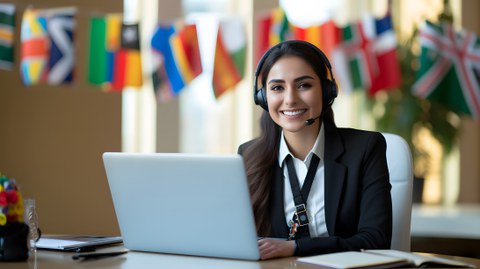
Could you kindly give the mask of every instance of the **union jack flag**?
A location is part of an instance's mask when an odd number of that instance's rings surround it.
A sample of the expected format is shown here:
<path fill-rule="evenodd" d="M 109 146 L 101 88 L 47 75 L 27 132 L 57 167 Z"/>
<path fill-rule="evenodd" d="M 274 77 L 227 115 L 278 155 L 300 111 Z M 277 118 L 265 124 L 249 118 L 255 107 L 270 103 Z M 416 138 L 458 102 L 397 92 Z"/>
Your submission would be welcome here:
<path fill-rule="evenodd" d="M 457 32 L 450 23 L 434 24 L 427 21 L 419 28 L 419 41 L 421 46 L 420 63 L 420 67 L 417 73 L 417 79 L 413 86 L 412 90 L 414 94 L 422 98 L 427 99 L 441 103 L 453 111 L 462 114 L 466 114 L 478 119 L 480 115 L 480 41 L 474 33 L 463 30 Z"/>

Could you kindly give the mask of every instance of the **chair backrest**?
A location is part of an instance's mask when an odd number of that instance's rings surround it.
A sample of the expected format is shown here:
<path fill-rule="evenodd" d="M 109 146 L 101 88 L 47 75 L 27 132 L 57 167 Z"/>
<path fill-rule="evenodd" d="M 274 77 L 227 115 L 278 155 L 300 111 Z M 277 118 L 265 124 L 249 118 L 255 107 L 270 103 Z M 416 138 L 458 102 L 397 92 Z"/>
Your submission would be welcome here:
<path fill-rule="evenodd" d="M 411 222 L 412 200 L 413 178 L 413 171 L 412 158 L 409 146 L 403 138 L 395 134 L 383 133 L 387 144 L 387 151 L 386 151 L 391 187 L 393 221 L 391 249 L 406 251 L 410 251 L 411 245 Z"/>

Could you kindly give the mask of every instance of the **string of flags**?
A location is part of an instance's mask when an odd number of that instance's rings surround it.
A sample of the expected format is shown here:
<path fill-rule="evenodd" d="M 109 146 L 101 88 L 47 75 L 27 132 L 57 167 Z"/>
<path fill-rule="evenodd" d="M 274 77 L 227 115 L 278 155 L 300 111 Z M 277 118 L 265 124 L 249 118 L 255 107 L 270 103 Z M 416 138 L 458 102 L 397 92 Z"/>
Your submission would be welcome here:
<path fill-rule="evenodd" d="M 343 92 L 364 89 L 370 97 L 381 91 L 398 89 L 402 79 L 396 52 L 397 42 L 390 13 L 381 18 L 370 16 L 344 26 L 339 26 L 332 20 L 306 28 L 301 28 L 290 23 L 284 11 L 279 8 L 270 11 L 256 21 L 257 34 L 254 54 L 257 61 L 268 48 L 285 40 L 296 39 L 309 41 L 322 49 L 331 61 L 335 75 Z M 480 83 L 478 66 L 480 61 L 479 40 L 474 33 L 463 30 L 457 31 L 448 23 L 437 24 L 426 21 L 420 28 L 418 39 L 422 49 L 418 59 L 420 63 L 416 81 L 412 87 L 412 92 L 419 97 L 442 103 L 453 111 L 476 118 L 480 118 Z M 27 8 L 23 13 L 20 33 L 21 37 L 20 72 L 22 81 L 26 86 L 44 83 L 53 85 L 73 83 L 75 79 L 75 50 L 76 8 L 41 9 Z M 87 81 L 107 92 L 120 91 L 127 87 L 141 87 L 144 82 L 140 50 L 139 24 L 125 24 L 121 14 L 108 14 L 91 18 L 89 22 L 88 66 Z M 158 25 L 151 39 L 153 67 L 150 71 L 156 96 L 161 103 L 178 95 L 188 84 L 205 71 L 199 42 L 197 25 L 178 20 L 169 24 Z M 218 98 L 244 78 L 246 54 L 246 34 L 241 20 L 232 18 L 219 20 L 216 38 L 211 83 L 214 97 Z M 14 62 L 14 44 L 16 8 L 14 4 L 0 3 L 0 70 L 11 70 Z"/>
<path fill-rule="evenodd" d="M 332 19 L 324 23 L 306 28 L 297 27 L 289 22 L 285 12 L 281 9 L 276 9 L 262 17 L 259 22 L 258 41 L 257 47 L 260 48 L 257 54 L 257 59 L 270 47 L 279 42 L 292 39 L 306 40 L 320 48 L 332 62 L 334 72 L 342 90 L 348 92 L 357 89 L 366 89 L 370 96 L 375 95 L 378 91 L 399 88 L 401 80 L 401 75 L 396 53 L 397 43 L 390 15 L 388 14 L 382 18 L 375 18 L 371 16 L 366 16 L 360 21 L 351 23 L 343 27 L 337 26 Z"/>

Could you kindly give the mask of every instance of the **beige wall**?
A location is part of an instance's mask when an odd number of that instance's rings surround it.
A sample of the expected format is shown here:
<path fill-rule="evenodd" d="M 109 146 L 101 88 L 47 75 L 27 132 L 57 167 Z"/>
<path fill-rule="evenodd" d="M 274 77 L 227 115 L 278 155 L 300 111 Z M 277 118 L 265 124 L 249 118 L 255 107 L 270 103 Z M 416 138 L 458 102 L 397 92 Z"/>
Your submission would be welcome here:
<path fill-rule="evenodd" d="M 461 203 L 480 203 L 480 167 L 479 163 L 480 157 L 480 124 L 478 120 L 466 119 L 462 119 L 462 128 L 460 138 L 460 149 L 461 153 L 460 170 L 460 191 L 458 201 Z M 464 0 L 462 3 L 462 26 L 470 31 L 476 32 L 478 36 L 480 32 L 480 19 L 478 15 L 480 11 L 480 3 L 476 0 Z"/>
<path fill-rule="evenodd" d="M 119 1 L 74 0 L 71 1 L 49 0 L 27 1 L 13 0 L 17 7 L 17 27 L 15 33 L 16 51 L 14 72 L 0 71 L 0 171 L 17 180 L 24 197 L 36 198 L 40 225 L 44 233 L 107 234 L 118 234 L 118 229 L 101 158 L 103 151 L 121 151 L 121 94 L 104 93 L 97 88 L 88 85 L 86 80 L 88 20 L 90 16 L 111 12 L 121 12 L 123 4 Z M 19 39 L 21 16 L 25 7 L 32 3 L 35 8 L 63 7 L 68 4 L 78 6 L 75 40 L 77 62 L 75 72 L 76 82 L 70 86 L 46 86 L 23 87 L 19 73 Z"/>
<path fill-rule="evenodd" d="M 156 147 L 156 152 L 179 152 L 180 148 L 180 129 L 179 98 L 175 98 L 158 106 L 156 115 L 157 119 L 157 125 L 156 130 L 157 134 Z M 157 0 L 159 1 L 158 8 L 158 17 L 159 22 L 170 22 L 180 17 L 182 13 L 181 6 L 181 1 Z"/>

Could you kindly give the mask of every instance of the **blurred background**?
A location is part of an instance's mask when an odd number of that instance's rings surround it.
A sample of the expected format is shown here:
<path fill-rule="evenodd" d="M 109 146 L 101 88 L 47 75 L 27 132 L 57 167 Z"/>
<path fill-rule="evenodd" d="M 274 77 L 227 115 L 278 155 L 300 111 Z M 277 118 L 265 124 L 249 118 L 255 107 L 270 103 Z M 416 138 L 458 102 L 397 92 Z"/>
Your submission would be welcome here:
<path fill-rule="evenodd" d="M 0 2 L 0 172 L 17 180 L 24 197 L 36 199 L 40 227 L 44 233 L 93 234 L 119 234 L 101 157 L 105 151 L 149 152 L 235 153 L 240 144 L 259 135 L 258 120 L 262 110 L 253 104 L 253 75 L 258 59 L 268 47 L 286 39 L 305 39 L 322 48 L 331 60 L 340 92 L 333 106 L 337 125 L 399 134 L 411 145 L 415 170 L 412 227 L 412 250 L 479 257 L 480 235 L 480 124 L 479 43 L 476 33 L 480 31 L 480 3 L 474 0 L 361 0 L 256 0 L 137 0 L 109 1 L 12 0 Z M 132 192 L 136 191 L 132 178 Z"/>

